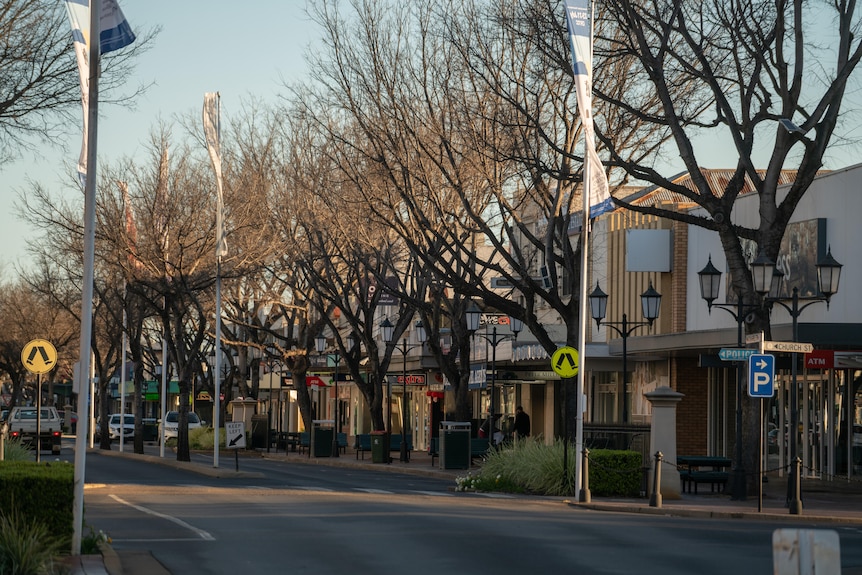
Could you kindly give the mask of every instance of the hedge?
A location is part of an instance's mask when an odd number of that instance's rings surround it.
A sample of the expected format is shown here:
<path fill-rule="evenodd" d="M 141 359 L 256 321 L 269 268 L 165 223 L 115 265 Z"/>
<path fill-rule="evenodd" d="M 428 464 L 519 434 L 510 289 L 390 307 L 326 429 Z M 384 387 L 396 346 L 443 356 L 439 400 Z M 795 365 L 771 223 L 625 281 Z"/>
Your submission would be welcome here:
<path fill-rule="evenodd" d="M 17 511 L 22 517 L 45 524 L 52 536 L 71 539 L 73 532 L 74 480 L 74 466 L 67 462 L 11 462 L 1 461 L 0 466 L 0 507 L 4 512 Z"/>
<path fill-rule="evenodd" d="M 641 491 L 643 473 L 642 464 L 642 457 L 640 453 L 632 451 L 595 449 L 589 452 L 589 486 L 591 494 L 601 496 L 615 496 L 636 497 L 640 495 Z"/>

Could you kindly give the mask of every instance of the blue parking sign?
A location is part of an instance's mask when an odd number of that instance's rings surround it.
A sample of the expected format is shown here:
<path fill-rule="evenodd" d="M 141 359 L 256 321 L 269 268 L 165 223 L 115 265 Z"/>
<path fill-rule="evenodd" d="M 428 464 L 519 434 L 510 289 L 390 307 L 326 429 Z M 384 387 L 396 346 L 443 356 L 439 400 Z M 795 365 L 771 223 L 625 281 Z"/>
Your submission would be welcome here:
<path fill-rule="evenodd" d="M 755 354 L 749 358 L 748 387 L 749 396 L 756 398 L 768 398 L 774 396 L 774 377 L 775 357 L 770 354 Z"/>

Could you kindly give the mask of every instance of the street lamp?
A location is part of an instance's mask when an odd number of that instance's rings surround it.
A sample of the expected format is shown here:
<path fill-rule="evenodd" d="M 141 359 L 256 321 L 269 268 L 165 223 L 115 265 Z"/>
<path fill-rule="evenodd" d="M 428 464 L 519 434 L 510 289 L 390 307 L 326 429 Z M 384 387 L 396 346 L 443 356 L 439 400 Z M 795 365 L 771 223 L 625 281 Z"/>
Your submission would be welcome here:
<path fill-rule="evenodd" d="M 798 287 L 794 287 L 790 298 L 780 298 L 780 284 L 784 275 L 775 269 L 775 263 L 766 257 L 760 258 L 751 264 L 752 270 L 763 277 L 773 278 L 773 284 L 777 284 L 776 289 L 771 290 L 767 302 L 771 304 L 776 303 L 785 309 L 792 317 L 792 342 L 798 342 L 798 318 L 806 308 L 817 302 L 825 302 L 828 310 L 831 296 L 837 293 L 842 265 L 833 258 L 830 246 L 827 250 L 827 254 L 816 264 L 818 284 L 818 295 L 813 296 L 799 297 Z M 790 425 L 790 457 L 792 461 L 793 470 L 788 482 L 787 502 L 790 514 L 800 515 L 802 509 L 801 492 L 801 463 L 798 453 L 798 410 L 797 351 L 791 353 L 791 362 Z M 808 302 L 800 307 L 800 301 Z"/>
<path fill-rule="evenodd" d="M 490 447 L 494 448 L 495 404 L 496 364 L 496 350 L 499 343 L 506 340 L 516 340 L 519 332 L 523 329 L 523 323 L 520 319 L 509 316 L 509 323 L 511 334 L 498 334 L 496 325 L 493 326 L 491 334 L 477 334 L 487 341 L 492 347 L 491 380 L 489 410 L 489 425 L 488 434 Z M 481 312 L 475 302 L 470 302 L 465 312 L 467 328 L 471 335 L 475 335 L 478 330 L 480 322 Z"/>
<path fill-rule="evenodd" d="M 279 367 L 278 382 L 278 395 L 276 413 L 277 420 L 275 428 L 276 434 L 276 454 L 278 451 L 278 443 L 281 430 L 282 393 L 281 386 L 281 374 L 283 367 L 282 361 L 277 356 L 279 349 L 275 346 L 267 346 L 265 351 L 266 355 L 264 361 L 268 369 L 269 383 L 269 398 L 268 419 L 267 442 L 267 453 L 269 453 L 272 440 L 269 436 L 270 431 L 272 428 L 271 414 L 272 412 L 273 374 L 275 366 Z"/>
<path fill-rule="evenodd" d="M 337 348 L 334 359 L 335 366 L 334 373 L 334 406 L 333 410 L 334 422 L 333 437 L 331 451 L 331 457 L 339 457 L 339 453 L 338 436 L 340 432 L 339 402 L 338 385 L 338 371 L 340 360 L 340 353 Z M 323 354 L 327 346 L 327 341 L 324 335 L 320 333 L 315 339 L 315 346 L 318 353 Z M 352 350 L 356 343 L 356 336 L 351 333 L 348 337 L 348 351 Z"/>
<path fill-rule="evenodd" d="M 418 343 L 411 345 L 407 343 L 407 338 L 403 338 L 400 345 L 393 343 L 393 339 L 395 326 L 386 318 L 381 324 L 385 344 L 391 344 L 394 348 L 402 353 L 403 360 L 402 381 L 403 386 L 402 415 L 402 436 L 400 448 L 400 462 L 409 462 L 409 452 L 407 448 L 408 413 L 407 406 L 407 384 L 406 361 L 407 354 L 411 349 L 420 348 L 424 345 L 427 337 L 426 331 L 421 320 L 416 322 L 415 327 Z M 389 431 L 391 436 L 391 385 L 390 388 L 390 429 Z"/>
<path fill-rule="evenodd" d="M 603 292 L 597 281 L 597 286 L 589 296 L 591 315 L 599 328 L 602 324 L 609 327 L 621 336 L 623 344 L 623 369 L 622 392 L 622 420 L 624 424 L 628 423 L 627 401 L 628 387 L 627 348 L 627 338 L 637 329 L 644 326 L 651 326 L 659 314 L 661 299 L 661 295 L 653 287 L 651 282 L 649 288 L 641 295 L 643 316 L 647 321 L 629 322 L 625 312 L 622 316 L 622 322 L 605 322 L 608 295 Z"/>
<path fill-rule="evenodd" d="M 714 306 L 729 313 L 737 323 L 737 347 L 742 348 L 744 344 L 743 337 L 743 326 L 746 315 L 749 310 L 761 308 L 759 304 L 744 304 L 741 294 L 737 294 L 737 300 L 735 304 L 727 303 L 714 303 L 720 293 L 720 283 L 721 273 L 712 263 L 710 254 L 707 265 L 698 273 L 702 298 L 707 302 L 709 313 Z M 737 361 L 736 380 L 736 443 L 735 456 L 736 460 L 731 488 L 731 499 L 742 501 L 746 500 L 746 478 L 744 469 L 742 423 L 743 399 L 744 391 L 742 387 L 745 379 L 743 373 L 744 361 Z M 755 291 L 762 296 L 773 289 L 773 278 L 771 269 L 767 275 L 760 265 L 769 261 L 761 254 L 751 265 L 752 275 Z"/>

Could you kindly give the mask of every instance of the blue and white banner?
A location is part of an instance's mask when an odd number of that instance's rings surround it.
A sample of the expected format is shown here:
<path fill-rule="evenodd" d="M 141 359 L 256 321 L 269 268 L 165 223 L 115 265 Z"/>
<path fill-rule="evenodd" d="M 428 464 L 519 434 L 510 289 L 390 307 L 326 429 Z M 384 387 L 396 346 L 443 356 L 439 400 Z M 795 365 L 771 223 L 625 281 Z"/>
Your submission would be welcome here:
<path fill-rule="evenodd" d="M 571 46 L 573 67 L 579 113 L 585 136 L 585 147 L 590 166 L 589 173 L 589 214 L 592 219 L 614 208 L 609 191 L 608 181 L 595 147 L 595 138 L 592 111 L 592 18 L 590 0 L 565 0 L 565 8 Z"/>
<path fill-rule="evenodd" d="M 228 252 L 224 219 L 223 182 L 220 148 L 220 95 L 216 93 L 205 93 L 202 115 L 204 132 L 206 144 L 215 174 L 217 187 L 216 234 L 216 250 L 215 254 L 217 258 L 226 256 Z"/>
<path fill-rule="evenodd" d="M 87 142 L 89 99 L 89 71 L 90 11 L 89 0 L 66 0 L 66 5 L 71 25 L 73 41 L 79 72 L 83 112 L 83 142 L 78 164 L 79 177 L 83 187 L 86 178 L 87 160 Z M 101 0 L 100 15 L 100 50 L 102 54 L 120 49 L 134 42 L 135 37 L 116 0 Z"/>

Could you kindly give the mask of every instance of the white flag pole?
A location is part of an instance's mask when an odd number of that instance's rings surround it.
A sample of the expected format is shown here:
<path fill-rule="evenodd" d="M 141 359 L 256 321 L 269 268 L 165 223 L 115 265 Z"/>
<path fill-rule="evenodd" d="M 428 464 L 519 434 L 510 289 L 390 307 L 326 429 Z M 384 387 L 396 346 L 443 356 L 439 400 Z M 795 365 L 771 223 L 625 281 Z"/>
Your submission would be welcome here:
<path fill-rule="evenodd" d="M 88 93 L 88 164 L 85 184 L 83 278 L 82 283 L 81 328 L 79 351 L 80 371 L 81 375 L 90 373 L 90 355 L 92 332 L 92 326 L 95 238 L 95 210 L 97 133 L 98 111 L 98 78 L 100 50 L 100 28 L 101 0 L 90 0 L 89 84 Z M 79 555 L 82 536 L 86 451 L 89 421 L 87 417 L 79 417 L 76 439 L 74 479 L 73 535 L 71 551 L 72 555 Z M 89 386 L 81 385 L 83 396 L 79 395 L 79 412 L 82 399 L 86 407 L 90 402 Z"/>

